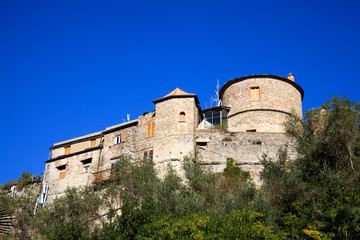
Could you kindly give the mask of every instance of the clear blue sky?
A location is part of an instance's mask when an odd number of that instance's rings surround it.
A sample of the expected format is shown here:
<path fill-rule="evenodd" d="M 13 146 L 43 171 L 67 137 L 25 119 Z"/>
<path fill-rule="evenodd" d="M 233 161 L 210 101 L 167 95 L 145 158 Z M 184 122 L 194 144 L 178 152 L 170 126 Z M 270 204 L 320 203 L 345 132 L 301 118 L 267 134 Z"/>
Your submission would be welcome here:
<path fill-rule="evenodd" d="M 217 78 L 221 85 L 229 79 L 254 74 L 272 74 L 284 76 L 291 72 L 295 74 L 295 80 L 305 91 L 303 110 L 321 105 L 331 95 L 347 95 L 349 99 L 359 101 L 360 33 L 359 1 L 228 1 L 224 0 L 140 1 L 36 1 L 2 0 L 0 4 L 0 90 L 1 114 L 0 123 L 1 133 L 0 148 L 1 152 L 0 183 L 15 179 L 26 170 L 38 175 L 45 168 L 44 160 L 48 159 L 50 146 L 58 142 L 102 130 L 109 126 L 122 123 L 128 112 L 133 120 L 146 111 L 152 111 L 155 107 L 151 100 L 159 98 L 178 87 L 188 92 L 198 94 L 203 109 L 214 92 Z"/>

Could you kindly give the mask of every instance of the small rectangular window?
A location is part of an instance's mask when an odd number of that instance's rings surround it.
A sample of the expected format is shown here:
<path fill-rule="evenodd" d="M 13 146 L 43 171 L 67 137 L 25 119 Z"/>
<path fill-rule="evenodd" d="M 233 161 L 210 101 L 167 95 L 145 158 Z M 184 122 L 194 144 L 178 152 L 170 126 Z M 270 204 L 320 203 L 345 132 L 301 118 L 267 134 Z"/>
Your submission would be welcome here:
<path fill-rule="evenodd" d="M 153 160 L 153 150 L 147 150 L 149 151 L 145 151 L 143 156 L 143 160 L 148 160 L 146 159 L 150 160 Z"/>
<path fill-rule="evenodd" d="M 248 129 L 250 130 L 246 130 L 246 132 L 256 132 L 256 129 Z"/>
<path fill-rule="evenodd" d="M 63 165 L 55 167 L 59 170 L 59 179 L 61 179 L 65 178 L 66 166 L 67 165 Z"/>
<path fill-rule="evenodd" d="M 115 137 L 115 141 L 114 144 L 118 144 L 121 143 L 121 135 L 119 135 Z"/>
<path fill-rule="evenodd" d="M 110 160 L 111 168 L 113 168 L 114 164 L 116 164 L 120 159 L 120 157 L 116 157 L 118 158 L 114 158 Z"/>
<path fill-rule="evenodd" d="M 83 173 L 88 173 L 90 170 L 90 165 L 84 165 L 83 169 Z"/>
<path fill-rule="evenodd" d="M 60 171 L 59 179 L 61 179 L 65 178 L 65 171 L 61 172 Z"/>
<path fill-rule="evenodd" d="M 251 101 L 256 101 L 260 100 L 260 88 L 258 87 L 252 87 L 250 88 L 251 94 Z"/>
<path fill-rule="evenodd" d="M 70 154 L 70 146 L 66 147 L 65 146 L 65 150 L 64 155 L 66 155 Z"/>
<path fill-rule="evenodd" d="M 118 134 L 115 138 L 115 144 L 117 144 L 125 142 L 125 138 L 126 138 L 125 132 L 121 132 L 119 136 Z"/>

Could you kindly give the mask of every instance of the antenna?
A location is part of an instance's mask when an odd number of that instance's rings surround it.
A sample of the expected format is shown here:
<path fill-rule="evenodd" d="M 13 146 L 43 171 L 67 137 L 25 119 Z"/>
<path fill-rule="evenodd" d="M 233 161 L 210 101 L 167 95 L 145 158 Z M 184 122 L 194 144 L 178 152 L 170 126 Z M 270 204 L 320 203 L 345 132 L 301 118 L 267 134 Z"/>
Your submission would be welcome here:
<path fill-rule="evenodd" d="M 221 105 L 221 101 L 219 97 L 219 93 L 220 89 L 219 79 L 217 79 L 217 83 L 215 93 L 216 97 L 215 100 L 217 104 L 217 106 L 220 106 Z"/>
<path fill-rule="evenodd" d="M 220 89 L 219 79 L 217 79 L 217 83 L 215 93 L 215 98 L 213 97 L 209 98 L 210 104 L 212 108 L 212 103 L 215 102 L 216 104 L 216 106 L 221 106 L 221 101 L 219 97 L 219 93 Z"/>
<path fill-rule="evenodd" d="M 216 99 L 213 98 L 215 97 L 211 97 L 210 99 L 209 97 L 210 107 L 212 107 L 212 103 L 217 101 L 216 100 Z"/>

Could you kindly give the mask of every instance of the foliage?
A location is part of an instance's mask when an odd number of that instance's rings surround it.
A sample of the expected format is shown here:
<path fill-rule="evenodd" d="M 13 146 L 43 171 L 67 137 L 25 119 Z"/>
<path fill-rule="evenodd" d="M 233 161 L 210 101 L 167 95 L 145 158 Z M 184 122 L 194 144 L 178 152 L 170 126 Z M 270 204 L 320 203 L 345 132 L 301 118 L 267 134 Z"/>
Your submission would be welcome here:
<path fill-rule="evenodd" d="M 150 223 L 145 225 L 141 233 L 137 237 L 137 239 L 284 239 L 285 234 L 278 232 L 279 233 L 274 232 L 272 228 L 264 225 L 262 214 L 247 210 L 243 210 L 239 211 L 233 211 L 223 216 L 215 215 L 210 213 L 194 214 L 187 215 L 180 217 L 170 216 L 154 219 Z"/>
<path fill-rule="evenodd" d="M 290 161 L 284 149 L 279 152 L 278 159 L 270 159 L 265 155 L 262 162 L 264 166 L 261 176 L 264 183 L 263 188 L 264 196 L 270 201 L 272 208 L 276 212 L 275 221 L 277 227 L 285 230 L 291 238 L 303 238 L 307 236 L 316 239 L 356 239 L 360 238 L 359 220 L 358 216 L 360 189 L 359 158 L 358 151 L 359 141 L 360 111 L 359 104 L 343 98 L 334 97 L 321 107 L 307 111 L 303 119 L 293 115 L 285 125 L 287 133 L 295 139 L 299 155 L 296 159 Z"/>
<path fill-rule="evenodd" d="M 221 131 L 226 131 L 224 132 L 228 131 L 228 126 L 225 124 L 217 124 L 213 126 L 209 129 L 215 129 Z"/>
<path fill-rule="evenodd" d="M 18 177 L 16 181 L 14 180 L 12 180 L 4 184 L 4 186 L 3 187 L 0 183 L 0 190 L 2 190 L 9 191 L 13 185 L 15 185 L 19 188 L 17 189 L 20 190 L 26 186 L 32 183 L 39 182 L 41 182 L 42 178 L 42 176 L 37 176 L 27 171 L 23 171 L 25 172 L 22 172 L 20 177 Z"/>

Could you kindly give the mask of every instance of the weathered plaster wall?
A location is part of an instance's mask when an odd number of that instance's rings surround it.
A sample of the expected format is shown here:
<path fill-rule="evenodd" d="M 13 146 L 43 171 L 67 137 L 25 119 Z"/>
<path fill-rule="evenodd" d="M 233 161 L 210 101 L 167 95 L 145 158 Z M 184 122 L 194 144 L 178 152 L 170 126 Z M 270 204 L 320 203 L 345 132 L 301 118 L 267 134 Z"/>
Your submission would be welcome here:
<path fill-rule="evenodd" d="M 87 140 L 78 142 L 71 144 L 71 143 L 57 147 L 55 145 L 52 151 L 52 158 L 55 158 L 61 156 L 65 154 L 65 147 L 70 146 L 70 154 L 73 153 L 78 152 L 80 151 L 91 147 L 91 140 L 95 140 L 95 146 L 99 146 L 101 142 L 102 137 L 98 137 L 90 140 L 88 138 Z"/>

